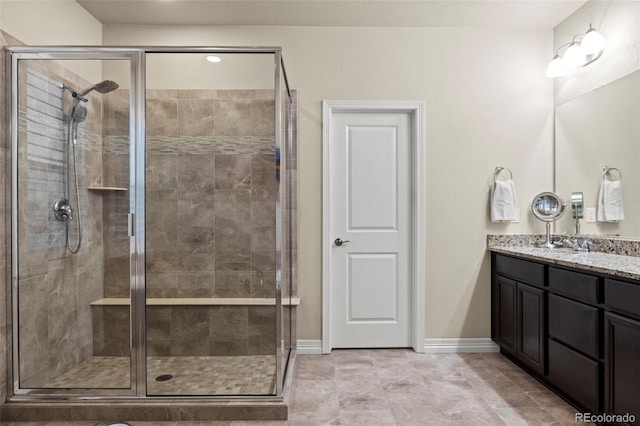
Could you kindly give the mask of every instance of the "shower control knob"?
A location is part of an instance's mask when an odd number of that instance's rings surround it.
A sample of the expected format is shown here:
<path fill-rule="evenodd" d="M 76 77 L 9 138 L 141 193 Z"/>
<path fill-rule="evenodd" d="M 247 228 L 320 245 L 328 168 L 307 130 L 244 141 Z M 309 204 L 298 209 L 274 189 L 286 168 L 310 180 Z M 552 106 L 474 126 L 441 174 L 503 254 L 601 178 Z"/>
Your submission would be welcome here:
<path fill-rule="evenodd" d="M 63 221 L 72 220 L 73 215 L 72 213 L 72 209 L 67 198 L 61 197 L 55 201 L 53 208 L 55 217 L 59 221 Z"/>
<path fill-rule="evenodd" d="M 334 242 L 336 246 L 341 246 L 345 243 L 351 242 L 348 240 L 343 240 L 339 238 L 336 238 Z"/>

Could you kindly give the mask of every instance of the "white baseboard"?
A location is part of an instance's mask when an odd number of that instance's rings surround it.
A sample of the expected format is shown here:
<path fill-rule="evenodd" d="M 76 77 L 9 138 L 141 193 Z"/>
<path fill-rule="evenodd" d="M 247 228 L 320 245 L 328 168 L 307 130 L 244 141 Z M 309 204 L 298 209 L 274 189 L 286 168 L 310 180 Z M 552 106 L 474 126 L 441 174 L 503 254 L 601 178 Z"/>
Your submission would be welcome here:
<path fill-rule="evenodd" d="M 499 352 L 499 346 L 493 342 L 490 338 L 446 338 L 444 339 L 424 339 L 424 345 L 425 353 L 476 353 Z"/>
<path fill-rule="evenodd" d="M 297 340 L 297 345 L 296 350 L 297 354 L 308 355 L 322 355 L 322 340 Z"/>
<path fill-rule="evenodd" d="M 444 339 L 424 339 L 424 349 L 425 353 L 478 353 L 499 352 L 499 346 L 493 342 L 490 338 L 448 338 Z M 322 355 L 322 340 L 297 340 L 297 354 L 312 355 Z"/>

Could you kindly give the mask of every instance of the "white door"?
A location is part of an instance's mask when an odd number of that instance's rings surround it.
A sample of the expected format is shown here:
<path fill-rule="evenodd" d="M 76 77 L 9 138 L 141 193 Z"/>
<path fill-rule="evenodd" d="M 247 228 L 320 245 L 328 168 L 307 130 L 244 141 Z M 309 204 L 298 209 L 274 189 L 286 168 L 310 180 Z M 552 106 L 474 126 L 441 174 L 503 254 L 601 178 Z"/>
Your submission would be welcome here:
<path fill-rule="evenodd" d="M 411 252 L 411 178 L 412 114 L 408 112 L 333 112 L 328 144 L 328 186 L 325 193 L 330 208 L 328 212 L 329 260 L 330 341 L 333 348 L 378 347 L 411 347 Z"/>

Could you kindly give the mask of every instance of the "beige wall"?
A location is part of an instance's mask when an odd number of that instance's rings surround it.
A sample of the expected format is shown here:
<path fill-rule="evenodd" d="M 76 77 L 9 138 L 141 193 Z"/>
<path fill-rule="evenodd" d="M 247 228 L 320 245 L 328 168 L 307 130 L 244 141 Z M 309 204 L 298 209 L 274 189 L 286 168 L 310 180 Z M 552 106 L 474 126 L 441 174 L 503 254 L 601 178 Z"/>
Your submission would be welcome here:
<path fill-rule="evenodd" d="M 554 45 L 555 49 L 571 40 L 574 35 L 583 34 L 589 27 L 589 22 L 604 35 L 607 43 L 607 47 L 601 58 L 597 61 L 569 76 L 555 79 L 555 105 L 560 105 L 592 90 L 626 75 L 640 68 L 640 1 L 597 1 L 591 0 L 557 26 L 554 30 Z M 553 55 L 552 51 L 549 55 L 549 61 Z"/>
<path fill-rule="evenodd" d="M 416 99 L 426 101 L 427 202 L 426 223 L 426 336 L 431 338 L 486 337 L 490 336 L 490 299 L 489 260 L 484 236 L 489 232 L 543 232 L 543 224 L 533 222 L 527 206 L 536 193 L 552 189 L 552 131 L 553 85 L 543 74 L 552 46 L 552 31 L 536 30 L 517 31 L 482 29 L 431 28 L 232 27 L 193 27 L 105 26 L 103 37 L 105 44 L 250 46 L 257 45 L 281 45 L 291 86 L 299 91 L 299 264 L 299 293 L 302 300 L 298 320 L 298 337 L 302 339 L 320 339 L 321 329 L 321 101 L 327 99 Z M 500 164 L 512 169 L 518 190 L 522 221 L 516 224 L 490 224 L 488 220 L 488 194 L 494 168 Z"/>
<path fill-rule="evenodd" d="M 74 0 L 0 0 L 0 29 L 13 36 L 27 45 L 102 45 L 102 24 L 98 21 Z M 97 61 L 83 61 L 85 62 L 66 63 L 66 68 L 89 81 L 100 81 L 102 73 L 101 64 Z"/>

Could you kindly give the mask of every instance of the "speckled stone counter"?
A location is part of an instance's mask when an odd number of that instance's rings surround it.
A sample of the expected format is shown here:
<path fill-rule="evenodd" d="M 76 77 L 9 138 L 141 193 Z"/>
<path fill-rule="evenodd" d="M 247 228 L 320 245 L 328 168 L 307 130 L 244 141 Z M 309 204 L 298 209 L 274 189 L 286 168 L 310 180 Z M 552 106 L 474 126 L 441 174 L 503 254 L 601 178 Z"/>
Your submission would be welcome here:
<path fill-rule="evenodd" d="M 636 280 L 640 280 L 640 257 L 592 251 L 587 253 L 574 251 L 568 248 L 550 249 L 533 247 L 533 243 L 539 239 L 537 235 L 519 236 L 495 235 L 488 235 L 488 249 L 491 251 L 549 263 L 617 276 Z M 516 239 L 521 244 L 515 244 Z"/>

